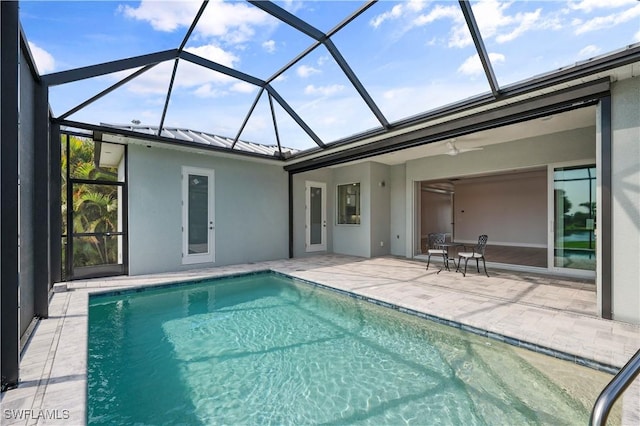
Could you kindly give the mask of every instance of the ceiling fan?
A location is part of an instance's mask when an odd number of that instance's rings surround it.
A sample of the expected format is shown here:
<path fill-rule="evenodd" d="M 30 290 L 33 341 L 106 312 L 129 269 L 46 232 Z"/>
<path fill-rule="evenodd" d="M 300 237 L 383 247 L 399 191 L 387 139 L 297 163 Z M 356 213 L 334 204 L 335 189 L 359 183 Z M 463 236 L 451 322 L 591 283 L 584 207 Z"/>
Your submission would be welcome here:
<path fill-rule="evenodd" d="M 452 140 L 446 142 L 446 146 L 447 145 L 449 149 L 446 153 L 447 155 L 454 156 L 458 155 L 460 153 L 481 150 L 483 149 L 483 147 L 467 148 L 458 148 L 455 144 L 456 139 L 450 139 Z"/>

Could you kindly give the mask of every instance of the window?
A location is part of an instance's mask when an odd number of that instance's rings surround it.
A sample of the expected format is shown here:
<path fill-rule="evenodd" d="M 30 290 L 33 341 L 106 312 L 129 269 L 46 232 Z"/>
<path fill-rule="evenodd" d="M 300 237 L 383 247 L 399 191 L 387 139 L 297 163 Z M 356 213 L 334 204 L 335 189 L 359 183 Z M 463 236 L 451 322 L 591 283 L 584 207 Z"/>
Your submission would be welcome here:
<path fill-rule="evenodd" d="M 360 224 L 360 183 L 350 183 L 352 184 L 338 185 L 337 190 L 337 196 L 338 200 L 337 204 L 338 208 L 337 220 L 337 224 Z"/>

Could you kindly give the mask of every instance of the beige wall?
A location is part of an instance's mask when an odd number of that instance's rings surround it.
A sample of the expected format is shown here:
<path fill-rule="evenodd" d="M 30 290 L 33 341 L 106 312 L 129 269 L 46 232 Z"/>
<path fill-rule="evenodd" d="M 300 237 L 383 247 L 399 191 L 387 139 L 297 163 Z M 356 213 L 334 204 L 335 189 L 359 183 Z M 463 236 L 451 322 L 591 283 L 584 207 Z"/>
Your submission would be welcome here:
<path fill-rule="evenodd" d="M 453 218 L 452 203 L 452 195 L 426 191 L 422 190 L 420 194 L 420 234 L 423 239 L 430 233 L 435 232 L 441 232 L 452 233 L 452 222 Z"/>
<path fill-rule="evenodd" d="M 453 157 L 443 155 L 416 159 L 406 163 L 406 232 L 405 255 L 410 258 L 420 245 L 415 230 L 419 225 L 415 220 L 416 203 L 420 201 L 416 189 L 417 182 L 447 179 L 454 177 L 461 177 L 546 167 L 548 164 L 578 161 L 588 163 L 596 162 L 596 131 L 595 126 L 565 132 L 523 139 L 511 142 L 486 146 L 483 150 L 464 153 Z M 531 238 L 518 234 L 503 233 L 498 227 L 500 222 L 513 216 L 513 211 L 493 211 L 487 213 L 493 216 L 491 223 L 481 224 L 486 229 L 497 230 L 491 233 L 496 237 L 490 236 L 491 242 L 518 243 Z M 465 227 L 465 220 L 458 218 L 462 227 L 461 234 L 455 238 L 476 240 L 480 228 Z M 533 216 L 533 226 L 539 228 L 539 214 L 528 212 L 527 217 Z M 456 214 L 460 216 L 460 206 L 456 195 Z M 546 199 L 539 202 L 546 207 Z M 545 224 L 544 236 L 547 236 Z M 540 244 L 544 244 L 541 239 Z"/>
<path fill-rule="evenodd" d="M 531 247 L 547 247 L 547 170 L 543 169 L 538 171 L 494 176 L 490 177 L 457 181 L 455 187 L 455 240 L 465 242 L 476 242 L 480 234 L 489 235 L 489 244 L 526 246 Z"/>

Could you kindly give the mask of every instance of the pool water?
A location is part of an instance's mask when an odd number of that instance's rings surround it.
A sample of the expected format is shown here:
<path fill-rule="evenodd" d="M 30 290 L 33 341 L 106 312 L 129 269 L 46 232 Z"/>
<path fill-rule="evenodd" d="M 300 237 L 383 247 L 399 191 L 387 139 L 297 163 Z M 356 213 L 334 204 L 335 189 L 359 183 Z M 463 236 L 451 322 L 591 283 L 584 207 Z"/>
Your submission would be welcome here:
<path fill-rule="evenodd" d="M 492 424 L 587 424 L 592 403 L 611 375 L 542 355 L 356 299 L 278 275 L 266 273 L 114 296 L 92 296 L 90 300 L 87 421 L 91 424 L 174 424 L 197 425 L 220 424 L 244 425 L 273 424 L 370 424 L 374 425 L 429 424 L 473 425 Z"/>

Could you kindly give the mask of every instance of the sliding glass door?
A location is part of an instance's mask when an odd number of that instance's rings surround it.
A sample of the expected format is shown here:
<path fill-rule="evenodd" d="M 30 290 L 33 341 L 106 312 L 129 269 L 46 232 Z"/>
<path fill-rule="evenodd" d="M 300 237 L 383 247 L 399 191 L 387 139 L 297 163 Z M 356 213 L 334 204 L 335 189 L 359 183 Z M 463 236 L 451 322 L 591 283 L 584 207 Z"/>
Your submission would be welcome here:
<path fill-rule="evenodd" d="M 581 165 L 568 167 L 554 167 L 552 172 L 553 186 L 553 210 L 552 231 L 553 249 L 551 266 L 555 269 L 573 269 L 591 271 L 595 271 L 596 267 L 596 165 Z"/>

